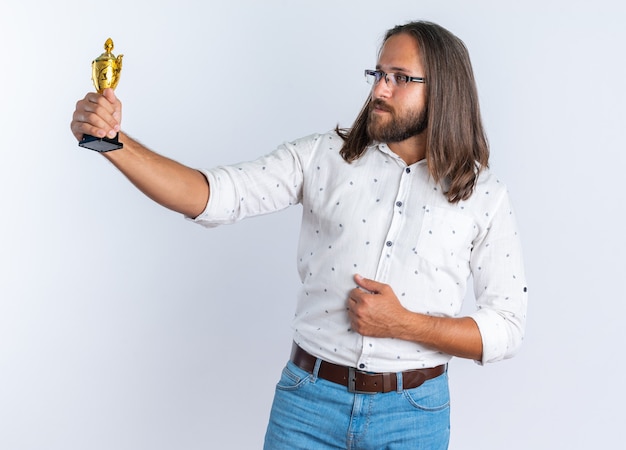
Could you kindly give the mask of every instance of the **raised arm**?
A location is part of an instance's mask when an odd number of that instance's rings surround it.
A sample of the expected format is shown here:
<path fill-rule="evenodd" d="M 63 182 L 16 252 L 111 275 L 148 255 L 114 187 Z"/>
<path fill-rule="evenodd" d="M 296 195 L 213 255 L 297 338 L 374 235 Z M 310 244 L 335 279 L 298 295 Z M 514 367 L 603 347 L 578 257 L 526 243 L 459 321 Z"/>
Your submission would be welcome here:
<path fill-rule="evenodd" d="M 121 131 L 122 106 L 112 89 L 106 89 L 102 94 L 90 93 L 77 102 L 70 129 L 79 141 L 85 133 L 99 137 L 113 137 L 119 132 L 119 139 L 125 146 L 121 149 L 102 154 L 129 179 L 137 188 L 154 201 L 172 210 L 191 217 L 197 217 L 205 208 L 210 194 L 209 183 L 201 172 L 153 152 Z"/>

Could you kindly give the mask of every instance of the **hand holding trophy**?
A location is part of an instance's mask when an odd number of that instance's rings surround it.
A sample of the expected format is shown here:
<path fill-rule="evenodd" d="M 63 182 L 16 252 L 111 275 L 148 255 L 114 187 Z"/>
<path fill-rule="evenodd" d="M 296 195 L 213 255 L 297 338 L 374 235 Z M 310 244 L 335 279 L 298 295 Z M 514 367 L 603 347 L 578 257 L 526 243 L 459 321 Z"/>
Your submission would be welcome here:
<path fill-rule="evenodd" d="M 116 57 L 111 53 L 114 47 L 112 39 L 108 38 L 104 45 L 105 52 L 92 62 L 92 80 L 97 92 L 101 94 L 106 88 L 115 89 L 119 81 L 122 65 L 122 60 L 123 54 Z M 85 148 L 100 152 L 106 152 L 119 149 L 123 147 L 122 143 L 118 141 L 118 135 L 113 138 L 109 138 L 105 137 L 101 138 L 89 135 L 84 135 L 78 145 Z"/>

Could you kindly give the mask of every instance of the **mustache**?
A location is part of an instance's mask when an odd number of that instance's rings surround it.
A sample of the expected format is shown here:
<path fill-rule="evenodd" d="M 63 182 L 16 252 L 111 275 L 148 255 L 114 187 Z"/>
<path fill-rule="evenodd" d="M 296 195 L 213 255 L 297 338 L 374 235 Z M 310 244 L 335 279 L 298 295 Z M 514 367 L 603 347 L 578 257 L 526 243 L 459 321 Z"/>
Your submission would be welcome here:
<path fill-rule="evenodd" d="M 393 107 L 392 107 L 383 100 L 381 99 L 376 99 L 372 100 L 369 107 L 370 111 L 374 109 L 379 109 L 388 112 L 393 112 Z"/>

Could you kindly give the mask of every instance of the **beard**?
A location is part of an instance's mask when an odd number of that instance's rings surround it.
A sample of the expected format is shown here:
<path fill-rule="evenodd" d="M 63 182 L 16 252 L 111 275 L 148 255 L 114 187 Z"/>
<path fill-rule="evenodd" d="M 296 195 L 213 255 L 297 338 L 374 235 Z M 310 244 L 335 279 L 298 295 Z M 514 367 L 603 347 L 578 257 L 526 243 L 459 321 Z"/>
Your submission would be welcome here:
<path fill-rule="evenodd" d="M 367 133 L 370 140 L 387 143 L 392 143 L 401 142 L 412 137 L 420 134 L 427 128 L 428 122 L 428 116 L 426 108 L 419 110 L 409 110 L 398 115 L 393 108 L 380 99 L 370 101 L 367 123 Z M 389 113 L 389 118 L 382 117 L 372 112 L 374 108 L 379 108 Z"/>

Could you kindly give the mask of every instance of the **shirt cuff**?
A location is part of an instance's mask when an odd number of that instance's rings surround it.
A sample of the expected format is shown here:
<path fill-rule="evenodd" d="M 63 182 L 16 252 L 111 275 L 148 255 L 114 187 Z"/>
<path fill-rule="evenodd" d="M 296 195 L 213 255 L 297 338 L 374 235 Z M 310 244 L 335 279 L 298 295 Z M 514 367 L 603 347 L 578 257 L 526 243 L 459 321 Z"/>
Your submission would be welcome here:
<path fill-rule="evenodd" d="M 482 359 L 476 362 L 481 365 L 488 363 L 496 362 L 513 356 L 516 349 L 511 347 L 511 341 L 508 329 L 510 325 L 502 316 L 495 311 L 487 309 L 480 309 L 469 316 L 477 323 L 481 335 L 483 347 L 482 355 Z"/>
<path fill-rule="evenodd" d="M 220 176 L 214 173 L 220 168 L 211 170 L 203 169 L 199 169 L 201 173 L 205 176 L 209 184 L 210 190 L 209 198 L 205 209 L 196 217 L 185 216 L 185 218 L 193 222 L 208 228 L 216 227 L 225 224 L 229 224 L 235 221 L 232 206 L 228 210 L 227 205 L 234 205 L 233 199 L 226 199 L 228 190 L 219 188 L 220 180 Z"/>

